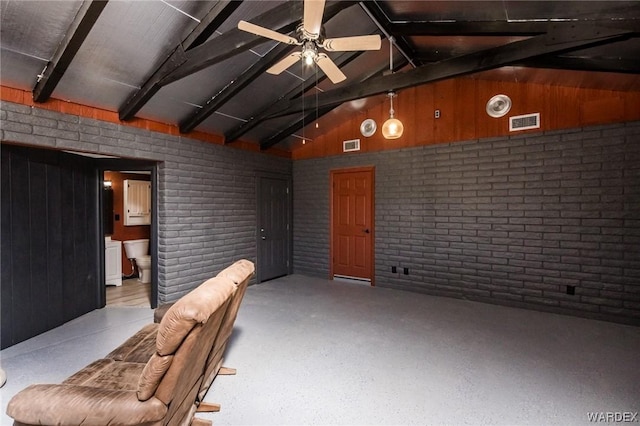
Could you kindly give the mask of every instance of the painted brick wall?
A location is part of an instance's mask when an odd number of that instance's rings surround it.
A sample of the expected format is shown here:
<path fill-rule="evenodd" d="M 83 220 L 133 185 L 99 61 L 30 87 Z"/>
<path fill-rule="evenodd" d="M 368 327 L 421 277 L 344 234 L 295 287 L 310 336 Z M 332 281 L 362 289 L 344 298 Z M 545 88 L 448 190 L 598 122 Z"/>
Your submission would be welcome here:
<path fill-rule="evenodd" d="M 174 136 L 92 119 L 59 113 L 3 101 L 0 107 L 0 140 L 49 148 L 85 151 L 130 158 L 158 161 L 159 210 L 158 215 L 158 261 L 159 277 L 158 290 L 160 303 L 176 299 L 237 259 L 247 258 L 255 262 L 256 187 L 255 174 L 257 170 L 291 174 L 291 160 L 225 147 L 193 140 L 182 136 Z"/>
<path fill-rule="evenodd" d="M 329 170 L 355 166 L 374 165 L 376 169 L 375 212 L 376 229 L 375 262 L 376 286 L 400 289 L 616 321 L 640 324 L 640 122 L 429 146 L 367 154 L 346 154 L 329 158 L 295 161 L 293 165 L 294 197 L 294 272 L 327 277 L 329 268 Z M 391 272 L 391 266 L 409 269 L 409 275 Z M 567 295 L 567 286 L 575 286 L 575 295 Z"/>

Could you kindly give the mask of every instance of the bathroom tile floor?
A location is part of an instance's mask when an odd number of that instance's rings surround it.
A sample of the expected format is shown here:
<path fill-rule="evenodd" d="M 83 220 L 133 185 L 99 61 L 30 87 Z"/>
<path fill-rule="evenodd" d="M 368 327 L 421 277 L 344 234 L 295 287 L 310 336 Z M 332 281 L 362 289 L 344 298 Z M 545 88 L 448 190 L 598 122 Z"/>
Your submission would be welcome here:
<path fill-rule="evenodd" d="M 227 351 L 224 365 L 238 369 L 237 376 L 218 376 L 204 400 L 222 404 L 221 412 L 197 414 L 219 425 L 242 425 L 487 424 L 574 425 L 589 424 L 589 416 L 604 412 L 635 413 L 640 411 L 640 328 L 611 323 L 346 283 L 292 275 L 248 288 Z M 12 394 L 33 382 L 58 382 L 95 359 L 106 354 L 152 318 L 151 308 L 109 307 L 88 314 L 51 331 L 0 352 L 2 365 L 9 377 L 1 392 L 3 410 Z M 11 424 L 6 416 L 0 418 L 0 424 Z"/>

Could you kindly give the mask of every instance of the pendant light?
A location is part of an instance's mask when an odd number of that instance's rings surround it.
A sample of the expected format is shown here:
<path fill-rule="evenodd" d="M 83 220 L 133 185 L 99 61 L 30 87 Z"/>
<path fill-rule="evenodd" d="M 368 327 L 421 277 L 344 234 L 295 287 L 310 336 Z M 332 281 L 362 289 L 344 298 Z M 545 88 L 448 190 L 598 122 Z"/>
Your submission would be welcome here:
<path fill-rule="evenodd" d="M 383 124 L 382 129 L 382 133 L 385 139 L 397 139 L 401 137 L 403 133 L 404 127 L 401 121 L 394 117 L 393 98 L 397 96 L 395 92 L 389 92 L 388 94 L 390 101 L 390 118 L 386 120 Z"/>
<path fill-rule="evenodd" d="M 390 91 L 388 95 L 390 102 L 390 110 L 389 112 L 390 118 L 383 123 L 382 129 L 382 133 L 385 139 L 397 139 L 401 137 L 403 133 L 404 129 L 402 122 L 394 117 L 393 98 L 397 96 L 394 91 Z M 390 72 L 393 73 L 393 37 L 389 37 L 390 49 Z"/>

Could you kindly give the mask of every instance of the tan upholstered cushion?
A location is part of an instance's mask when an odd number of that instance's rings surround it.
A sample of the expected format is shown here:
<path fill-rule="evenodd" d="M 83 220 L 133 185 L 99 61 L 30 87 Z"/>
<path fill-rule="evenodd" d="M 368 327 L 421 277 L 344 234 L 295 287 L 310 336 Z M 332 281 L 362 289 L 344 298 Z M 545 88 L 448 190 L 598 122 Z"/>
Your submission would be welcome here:
<path fill-rule="evenodd" d="M 155 352 L 156 344 L 156 337 L 158 326 L 158 324 L 148 324 L 128 339 L 105 357 L 118 361 L 123 361 L 145 363 L 149 360 L 150 356 Z"/>
<path fill-rule="evenodd" d="M 150 398 L 155 392 L 162 378 L 170 366 L 173 359 L 173 355 L 161 356 L 157 354 L 154 354 L 145 366 L 139 378 L 138 383 L 137 395 L 139 400 L 144 401 Z"/>
<path fill-rule="evenodd" d="M 154 310 L 154 323 L 158 323 L 159 324 L 166 313 L 174 303 L 167 303 L 159 306 Z"/>
<path fill-rule="evenodd" d="M 178 347 L 195 324 L 206 322 L 210 315 L 218 309 L 235 291 L 236 287 L 231 279 L 223 277 L 215 277 L 208 280 L 178 300 L 165 314 L 159 326 L 156 343 L 156 350 L 159 355 L 168 355 L 174 353 Z"/>
<path fill-rule="evenodd" d="M 65 384 L 76 385 L 115 390 L 136 390 L 138 381 L 145 364 L 120 361 L 115 361 L 111 359 L 100 359 L 95 361 L 66 379 L 63 383 Z"/>
<path fill-rule="evenodd" d="M 74 425 L 160 425 L 167 412 L 167 406 L 154 397 L 144 402 L 138 400 L 135 391 L 115 390 L 73 385 L 51 385 L 39 384 L 27 387 L 12 398 L 7 407 L 7 414 L 16 420 L 17 424 Z"/>
<path fill-rule="evenodd" d="M 237 286 L 246 279 L 251 277 L 255 271 L 255 267 L 253 263 L 245 259 L 241 259 L 230 266 L 221 271 L 217 276 L 220 277 L 227 277 L 231 279 Z"/>
<path fill-rule="evenodd" d="M 164 424 L 188 424 L 192 417 L 198 393 L 203 391 L 203 381 L 220 362 L 217 355 L 212 358 L 212 366 L 207 366 L 212 346 L 216 346 L 221 330 L 232 327 L 240 296 L 253 272 L 253 264 L 241 262 L 219 276 L 208 280 L 168 308 L 160 323 L 146 326 L 103 359 L 97 360 L 58 385 L 33 385 L 14 396 L 7 407 L 7 413 L 16 420 L 16 424 L 62 424 L 73 425 L 82 424 L 134 426 L 160 426 Z M 219 345 L 221 354 L 225 345 Z"/>

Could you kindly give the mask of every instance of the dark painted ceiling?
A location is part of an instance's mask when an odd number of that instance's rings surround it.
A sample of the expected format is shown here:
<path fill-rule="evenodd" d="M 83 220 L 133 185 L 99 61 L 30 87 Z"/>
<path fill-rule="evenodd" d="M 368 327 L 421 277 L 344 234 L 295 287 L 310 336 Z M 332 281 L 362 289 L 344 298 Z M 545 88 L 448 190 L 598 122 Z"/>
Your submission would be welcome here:
<path fill-rule="evenodd" d="M 300 47 L 285 45 L 236 29 L 241 19 L 294 36 L 303 14 L 303 1 L 190 1 L 168 0 L 126 1 L 43 1 L 1 0 L 0 75 L 2 85 L 33 91 L 35 101 L 43 102 L 51 97 L 114 111 L 125 121 L 137 117 L 178 125 L 184 134 L 196 130 L 225 136 L 227 141 L 239 139 L 289 150 L 306 134 L 305 127 L 324 115 L 333 118 L 380 103 L 386 92 L 459 76 L 555 84 L 626 91 L 640 91 L 640 1 L 404 1 L 326 2 L 323 23 L 327 38 L 377 34 L 383 38 L 380 51 L 327 53 L 348 77 L 345 81 L 333 85 L 318 69 L 295 65 L 279 75 L 264 73 L 267 68 Z M 392 48 L 394 73 L 390 73 L 390 38 L 395 41 Z"/>

